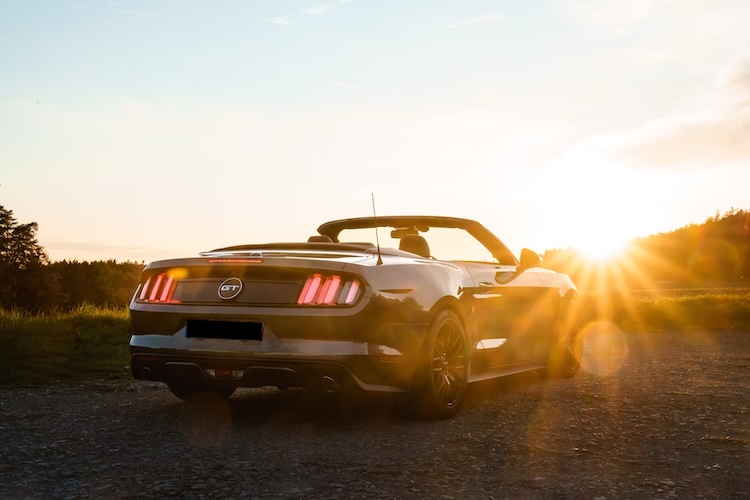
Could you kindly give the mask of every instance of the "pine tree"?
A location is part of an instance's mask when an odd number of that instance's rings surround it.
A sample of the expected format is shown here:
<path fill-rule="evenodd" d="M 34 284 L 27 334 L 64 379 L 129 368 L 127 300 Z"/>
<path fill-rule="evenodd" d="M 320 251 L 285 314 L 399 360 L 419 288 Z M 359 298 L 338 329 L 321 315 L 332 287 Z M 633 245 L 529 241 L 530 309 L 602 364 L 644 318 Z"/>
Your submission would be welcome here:
<path fill-rule="evenodd" d="M 39 225 L 35 222 L 20 224 L 15 218 L 12 211 L 0 206 L 0 307 L 5 308 L 15 307 L 32 308 L 38 308 L 43 305 L 52 291 L 52 285 L 45 272 L 45 267 L 49 262 L 47 254 L 35 237 Z"/>

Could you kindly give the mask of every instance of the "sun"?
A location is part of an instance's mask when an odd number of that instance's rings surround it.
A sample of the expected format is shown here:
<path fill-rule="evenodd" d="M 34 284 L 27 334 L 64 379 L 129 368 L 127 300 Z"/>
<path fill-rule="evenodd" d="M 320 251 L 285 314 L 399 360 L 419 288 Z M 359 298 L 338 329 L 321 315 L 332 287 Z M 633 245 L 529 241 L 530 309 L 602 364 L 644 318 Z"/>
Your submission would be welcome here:
<path fill-rule="evenodd" d="M 576 247 L 584 256 L 594 261 L 601 262 L 615 259 L 623 254 L 628 244 L 629 240 L 625 237 L 612 235 L 603 234 L 601 235 L 592 235 L 592 237 L 578 243 Z"/>

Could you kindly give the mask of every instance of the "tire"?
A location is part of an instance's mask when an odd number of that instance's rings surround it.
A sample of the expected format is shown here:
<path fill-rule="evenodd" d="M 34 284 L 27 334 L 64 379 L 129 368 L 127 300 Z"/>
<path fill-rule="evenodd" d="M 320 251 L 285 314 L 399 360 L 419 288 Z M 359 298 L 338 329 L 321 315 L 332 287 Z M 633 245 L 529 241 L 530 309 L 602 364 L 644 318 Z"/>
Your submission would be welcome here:
<path fill-rule="evenodd" d="M 182 382 L 170 381 L 167 385 L 171 393 L 178 398 L 184 400 L 189 400 L 202 393 L 214 394 L 222 399 L 228 399 L 235 391 L 237 387 L 221 385 L 204 385 L 206 386 L 193 385 Z"/>
<path fill-rule="evenodd" d="M 556 322 L 556 342 L 550 354 L 547 367 L 543 370 L 542 374 L 550 378 L 571 378 L 577 374 L 581 365 L 583 354 L 583 336 L 580 328 L 576 326 L 574 315 L 574 299 L 566 298 L 562 304 Z"/>
<path fill-rule="evenodd" d="M 412 390 L 408 397 L 411 414 L 420 418 L 433 420 L 451 418 L 459 409 L 465 396 L 468 379 L 467 345 L 464 329 L 456 314 L 448 310 L 443 310 L 434 319 L 430 325 L 422 356 L 417 369 Z"/>

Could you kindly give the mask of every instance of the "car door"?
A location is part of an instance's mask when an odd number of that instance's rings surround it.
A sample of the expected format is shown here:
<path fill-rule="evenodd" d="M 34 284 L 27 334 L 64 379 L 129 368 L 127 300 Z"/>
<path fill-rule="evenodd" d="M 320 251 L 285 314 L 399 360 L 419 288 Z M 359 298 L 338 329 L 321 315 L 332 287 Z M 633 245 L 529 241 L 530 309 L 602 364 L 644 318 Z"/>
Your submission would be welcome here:
<path fill-rule="evenodd" d="M 539 358 L 546 320 L 538 311 L 540 303 L 544 301 L 545 291 L 537 275 L 531 270 L 519 270 L 518 266 L 483 263 L 464 263 L 474 285 L 470 290 L 465 290 L 471 299 L 477 333 L 477 337 L 475 358 L 478 369 L 489 368 L 506 364 L 530 361 Z"/>

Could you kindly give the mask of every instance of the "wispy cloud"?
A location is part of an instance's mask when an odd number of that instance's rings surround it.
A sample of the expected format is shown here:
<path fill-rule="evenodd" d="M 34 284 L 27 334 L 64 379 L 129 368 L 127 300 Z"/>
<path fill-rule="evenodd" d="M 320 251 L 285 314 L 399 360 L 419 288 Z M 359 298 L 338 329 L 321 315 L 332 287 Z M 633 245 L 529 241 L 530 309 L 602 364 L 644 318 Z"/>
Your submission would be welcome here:
<path fill-rule="evenodd" d="M 745 163 L 750 162 L 750 142 L 747 131 L 750 130 L 750 106 L 745 105 L 734 109 L 725 109 L 702 114 L 668 117 L 657 120 L 621 137 L 621 143 L 617 149 L 617 156 L 623 160 L 630 166 L 637 168 L 714 168 L 721 165 Z"/>
<path fill-rule="evenodd" d="M 460 19 L 456 22 L 447 26 L 447 27 L 454 28 L 458 27 L 471 25 L 490 24 L 499 22 L 502 18 L 502 16 L 498 14 L 487 14 L 483 15 L 470 16 Z"/>
<path fill-rule="evenodd" d="M 76 8 L 85 9 L 95 9 L 103 11 L 107 11 L 114 14 L 122 14 L 145 18 L 148 17 L 154 17 L 154 13 L 147 10 L 141 9 L 129 8 L 124 4 L 126 3 L 115 0 L 79 0 L 74 4 Z"/>
<path fill-rule="evenodd" d="M 291 25 L 295 24 L 291 21 L 291 15 L 284 15 L 280 16 L 277 16 L 270 19 L 270 22 L 274 24 L 281 25 Z"/>
<path fill-rule="evenodd" d="M 745 104 L 750 105 L 750 53 L 747 56 L 734 63 L 728 65 L 719 72 L 717 86 L 728 101 L 740 105 Z"/>
<path fill-rule="evenodd" d="M 73 5 L 79 8 L 102 7 L 115 7 L 121 4 L 114 0 L 80 0 Z"/>
<path fill-rule="evenodd" d="M 118 9 L 111 9 L 111 12 L 119 14 L 123 14 L 146 18 L 154 17 L 153 13 L 148 11 L 131 9 L 122 9 L 116 8 Z"/>
<path fill-rule="evenodd" d="M 606 28 L 620 34 L 627 33 L 635 25 L 643 21 L 653 14 L 656 2 L 655 0 L 630 0 L 626 2 L 618 0 L 580 0 L 572 4 L 572 10 L 588 23 Z"/>
<path fill-rule="evenodd" d="M 323 14 L 333 9 L 335 6 L 329 3 L 324 3 L 300 9 L 300 12 L 310 16 Z M 279 25 L 293 25 L 297 23 L 292 21 L 293 15 L 283 15 L 271 18 L 270 22 Z M 353 0 L 337 0 L 341 4 L 348 3 Z"/>
<path fill-rule="evenodd" d="M 660 117 L 631 130 L 620 133 L 592 137 L 576 145 L 568 153 L 576 158 L 595 157 L 600 163 L 614 162 L 631 169 L 692 170 L 713 169 L 723 166 L 727 167 L 738 166 L 745 168 L 750 159 L 750 141 L 747 134 L 750 129 L 750 55 L 729 65 L 721 71 L 716 88 L 706 98 L 701 106 L 697 105 L 683 112 Z"/>
<path fill-rule="evenodd" d="M 331 85 L 335 87 L 350 90 L 361 90 L 362 87 L 356 84 L 348 82 L 340 81 L 341 80 L 332 79 L 330 82 Z"/>
<path fill-rule="evenodd" d="M 302 12 L 309 15 L 318 15 L 327 12 L 334 7 L 330 4 L 321 4 L 302 9 Z"/>

